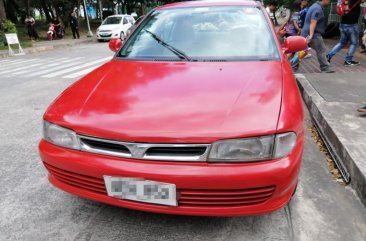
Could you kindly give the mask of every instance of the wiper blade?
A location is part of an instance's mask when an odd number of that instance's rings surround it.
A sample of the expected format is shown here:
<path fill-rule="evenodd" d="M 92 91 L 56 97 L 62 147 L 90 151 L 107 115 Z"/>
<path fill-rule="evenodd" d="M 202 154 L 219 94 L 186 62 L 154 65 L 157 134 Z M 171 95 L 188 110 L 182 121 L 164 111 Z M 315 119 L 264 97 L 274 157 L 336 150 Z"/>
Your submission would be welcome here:
<path fill-rule="evenodd" d="M 144 31 L 145 31 L 151 35 L 158 43 L 167 48 L 181 59 L 184 59 L 188 61 L 191 61 L 191 59 L 182 51 L 172 46 L 164 41 L 154 33 L 148 30 L 144 29 Z"/>

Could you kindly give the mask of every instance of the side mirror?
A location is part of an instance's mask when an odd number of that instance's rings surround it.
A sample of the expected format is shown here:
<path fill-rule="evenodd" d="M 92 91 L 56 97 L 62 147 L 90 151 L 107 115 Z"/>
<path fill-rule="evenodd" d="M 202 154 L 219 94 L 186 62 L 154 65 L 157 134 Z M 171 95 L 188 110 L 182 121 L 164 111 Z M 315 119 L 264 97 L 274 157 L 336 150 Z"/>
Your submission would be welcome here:
<path fill-rule="evenodd" d="M 297 52 L 303 50 L 305 50 L 308 46 L 307 42 L 305 38 L 301 36 L 291 36 L 286 38 L 284 43 L 283 45 L 283 49 L 285 54 Z"/>
<path fill-rule="evenodd" d="M 116 52 L 120 49 L 123 44 L 123 42 L 118 38 L 112 38 L 109 43 L 109 47 L 111 51 Z"/>

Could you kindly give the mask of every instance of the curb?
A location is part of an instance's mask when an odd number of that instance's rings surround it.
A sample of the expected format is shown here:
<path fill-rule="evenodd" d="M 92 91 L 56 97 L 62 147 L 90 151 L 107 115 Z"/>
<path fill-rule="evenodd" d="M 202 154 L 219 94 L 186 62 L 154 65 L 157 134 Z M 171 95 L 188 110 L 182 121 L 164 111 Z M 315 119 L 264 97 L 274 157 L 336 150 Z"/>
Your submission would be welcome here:
<path fill-rule="evenodd" d="M 86 43 L 93 42 L 94 40 L 93 38 L 89 38 L 91 39 L 80 40 L 76 42 L 68 42 L 53 44 L 42 46 L 36 46 L 28 48 L 24 48 L 23 50 L 25 54 L 29 54 L 34 53 L 43 52 L 59 48 L 65 48 L 74 46 Z M 5 50 L 0 52 L 0 58 L 6 58 L 10 57 L 7 50 Z M 57 41 L 63 41 L 61 40 L 54 40 Z"/>
<path fill-rule="evenodd" d="M 321 109 L 326 103 L 324 99 L 319 94 L 309 82 L 303 74 L 295 74 L 301 94 L 302 92 L 303 99 L 309 111 L 315 125 L 329 152 L 336 164 L 345 180 L 356 192 L 362 203 L 366 206 L 366 177 L 364 176 L 347 149 L 337 135 L 323 114 Z"/>

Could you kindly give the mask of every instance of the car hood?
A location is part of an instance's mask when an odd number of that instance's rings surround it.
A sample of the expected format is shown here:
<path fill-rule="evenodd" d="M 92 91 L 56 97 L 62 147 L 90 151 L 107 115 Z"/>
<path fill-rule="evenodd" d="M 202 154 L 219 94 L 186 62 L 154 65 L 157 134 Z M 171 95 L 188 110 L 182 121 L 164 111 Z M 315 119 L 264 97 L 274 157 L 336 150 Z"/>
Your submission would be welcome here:
<path fill-rule="evenodd" d="M 105 25 L 101 25 L 98 29 L 100 30 L 98 31 L 103 30 L 113 30 L 111 31 L 119 29 L 121 26 L 122 25 L 116 24 L 107 24 Z"/>
<path fill-rule="evenodd" d="M 245 62 L 157 62 L 112 60 L 89 74 L 69 88 L 50 106 L 44 117 L 47 120 L 72 129 L 81 134 L 119 140 L 145 142 L 207 143 L 220 139 L 244 137 L 270 134 L 275 133 L 280 112 L 282 89 L 282 66 L 280 61 Z"/>

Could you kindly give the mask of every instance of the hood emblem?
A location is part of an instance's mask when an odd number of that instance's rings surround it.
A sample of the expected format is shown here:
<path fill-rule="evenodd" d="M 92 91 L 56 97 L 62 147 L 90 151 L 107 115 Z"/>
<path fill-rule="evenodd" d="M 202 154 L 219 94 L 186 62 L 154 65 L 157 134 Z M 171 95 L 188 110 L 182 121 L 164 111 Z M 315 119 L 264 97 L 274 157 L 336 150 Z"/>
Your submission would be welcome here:
<path fill-rule="evenodd" d="M 133 144 L 127 148 L 131 149 L 130 150 L 132 157 L 136 158 L 140 158 L 144 157 L 145 154 L 147 150 L 150 146 L 151 145 L 145 144 Z"/>

